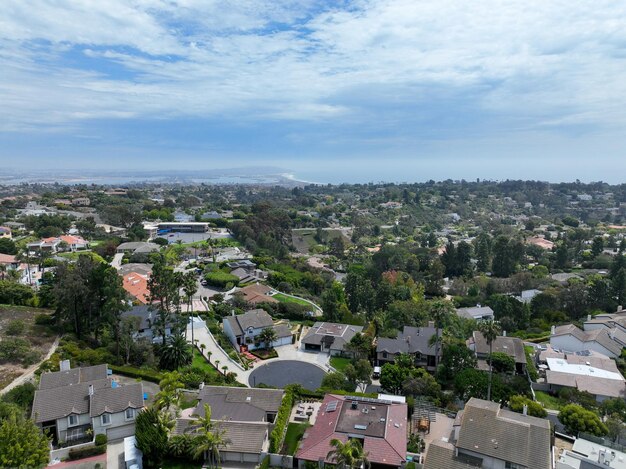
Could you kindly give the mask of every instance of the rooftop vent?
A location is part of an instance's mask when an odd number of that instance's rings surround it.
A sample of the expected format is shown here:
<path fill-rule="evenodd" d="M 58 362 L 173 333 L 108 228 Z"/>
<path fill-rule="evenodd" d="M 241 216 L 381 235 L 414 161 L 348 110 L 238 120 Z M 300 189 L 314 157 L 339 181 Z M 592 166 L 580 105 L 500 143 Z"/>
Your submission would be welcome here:
<path fill-rule="evenodd" d="M 358 408 L 358 402 L 356 401 L 352 401 L 351 406 L 352 409 L 355 410 Z"/>
<path fill-rule="evenodd" d="M 367 430 L 367 425 L 357 424 L 355 424 L 354 427 L 357 430 Z"/>

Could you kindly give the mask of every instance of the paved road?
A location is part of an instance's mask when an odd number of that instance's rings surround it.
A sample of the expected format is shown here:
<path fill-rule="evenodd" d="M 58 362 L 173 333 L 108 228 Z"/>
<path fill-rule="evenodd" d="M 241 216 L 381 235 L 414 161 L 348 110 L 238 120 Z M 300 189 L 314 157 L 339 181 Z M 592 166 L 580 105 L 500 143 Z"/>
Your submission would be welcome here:
<path fill-rule="evenodd" d="M 25 373 L 18 377 L 14 380 L 8 385 L 0 391 L 0 395 L 2 395 L 14 388 L 20 385 L 32 380 L 35 372 L 44 361 L 48 360 L 51 356 L 56 350 L 59 344 L 59 338 L 57 337 L 46 355 L 42 360 L 28 368 Z"/>

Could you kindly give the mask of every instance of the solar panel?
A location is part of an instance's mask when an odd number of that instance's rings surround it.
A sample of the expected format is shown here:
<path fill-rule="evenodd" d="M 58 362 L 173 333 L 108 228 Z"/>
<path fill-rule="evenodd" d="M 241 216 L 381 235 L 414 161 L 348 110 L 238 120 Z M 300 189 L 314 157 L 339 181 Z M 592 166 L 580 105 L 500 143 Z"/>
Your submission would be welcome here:
<path fill-rule="evenodd" d="M 331 412 L 336 411 L 338 403 L 338 401 L 332 401 L 328 403 L 326 408 L 326 412 Z"/>

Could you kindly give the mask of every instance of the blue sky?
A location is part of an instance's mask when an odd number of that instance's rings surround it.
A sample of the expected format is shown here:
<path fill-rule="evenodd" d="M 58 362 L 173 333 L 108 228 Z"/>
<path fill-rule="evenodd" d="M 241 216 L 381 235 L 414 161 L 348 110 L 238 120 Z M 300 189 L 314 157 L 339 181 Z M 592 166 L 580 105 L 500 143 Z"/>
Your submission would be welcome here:
<path fill-rule="evenodd" d="M 626 3 L 612 1 L 402 0 L 353 1 L 271 0 L 29 0 L 4 0 L 0 24 L 0 167 L 28 168 L 146 169 L 233 167 L 264 164 L 282 167 L 305 179 L 325 182 L 467 178 L 623 181 L 626 160 Z"/>

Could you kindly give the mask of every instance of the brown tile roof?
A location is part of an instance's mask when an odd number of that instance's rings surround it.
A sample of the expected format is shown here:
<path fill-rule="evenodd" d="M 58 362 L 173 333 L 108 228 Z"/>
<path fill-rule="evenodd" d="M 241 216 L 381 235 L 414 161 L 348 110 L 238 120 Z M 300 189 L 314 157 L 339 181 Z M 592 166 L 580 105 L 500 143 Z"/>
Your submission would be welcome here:
<path fill-rule="evenodd" d="M 147 277 L 134 272 L 131 272 L 123 276 L 123 287 L 127 292 L 141 303 L 144 304 L 148 304 L 148 299 L 150 294 Z"/>
<path fill-rule="evenodd" d="M 0 264 L 13 264 L 18 262 L 16 256 L 5 254 L 0 253 Z"/>
<path fill-rule="evenodd" d="M 406 404 L 377 402 L 364 403 L 359 401 L 359 408 L 355 412 L 361 413 L 363 408 L 377 407 L 376 412 L 380 412 L 379 407 L 386 406 L 386 420 L 377 422 L 383 424 L 382 433 L 375 431 L 370 431 L 370 425 L 364 425 L 366 429 L 361 429 L 352 425 L 353 416 L 347 416 L 344 407 L 351 407 L 351 397 L 327 394 L 318 412 L 315 423 L 304 435 L 297 457 L 304 460 L 317 462 L 321 459 L 331 463 L 328 459 L 328 454 L 331 450 L 330 440 L 335 439 L 346 442 L 351 434 L 358 434 L 363 440 L 363 448 L 370 462 L 376 464 L 399 466 L 405 462 L 407 437 L 407 411 Z M 350 432 L 339 431 L 347 429 L 344 419 L 350 419 Z M 328 407 L 333 400 L 337 402 L 335 411 Z M 367 414 L 363 413 L 363 418 L 367 420 Z M 375 433 L 383 436 L 371 436 Z"/>
<path fill-rule="evenodd" d="M 499 404 L 478 399 L 472 398 L 466 405 L 461 418 L 461 426 L 456 444 L 457 448 L 518 464 L 525 467 L 536 469 L 551 469 L 551 446 L 550 421 L 515 413 L 505 409 L 501 409 Z"/>
<path fill-rule="evenodd" d="M 256 304 L 265 302 L 274 303 L 279 301 L 268 294 L 273 290 L 271 288 L 265 285 L 259 284 L 255 284 L 244 287 L 240 291 L 243 295 L 245 301 L 252 304 Z"/>

